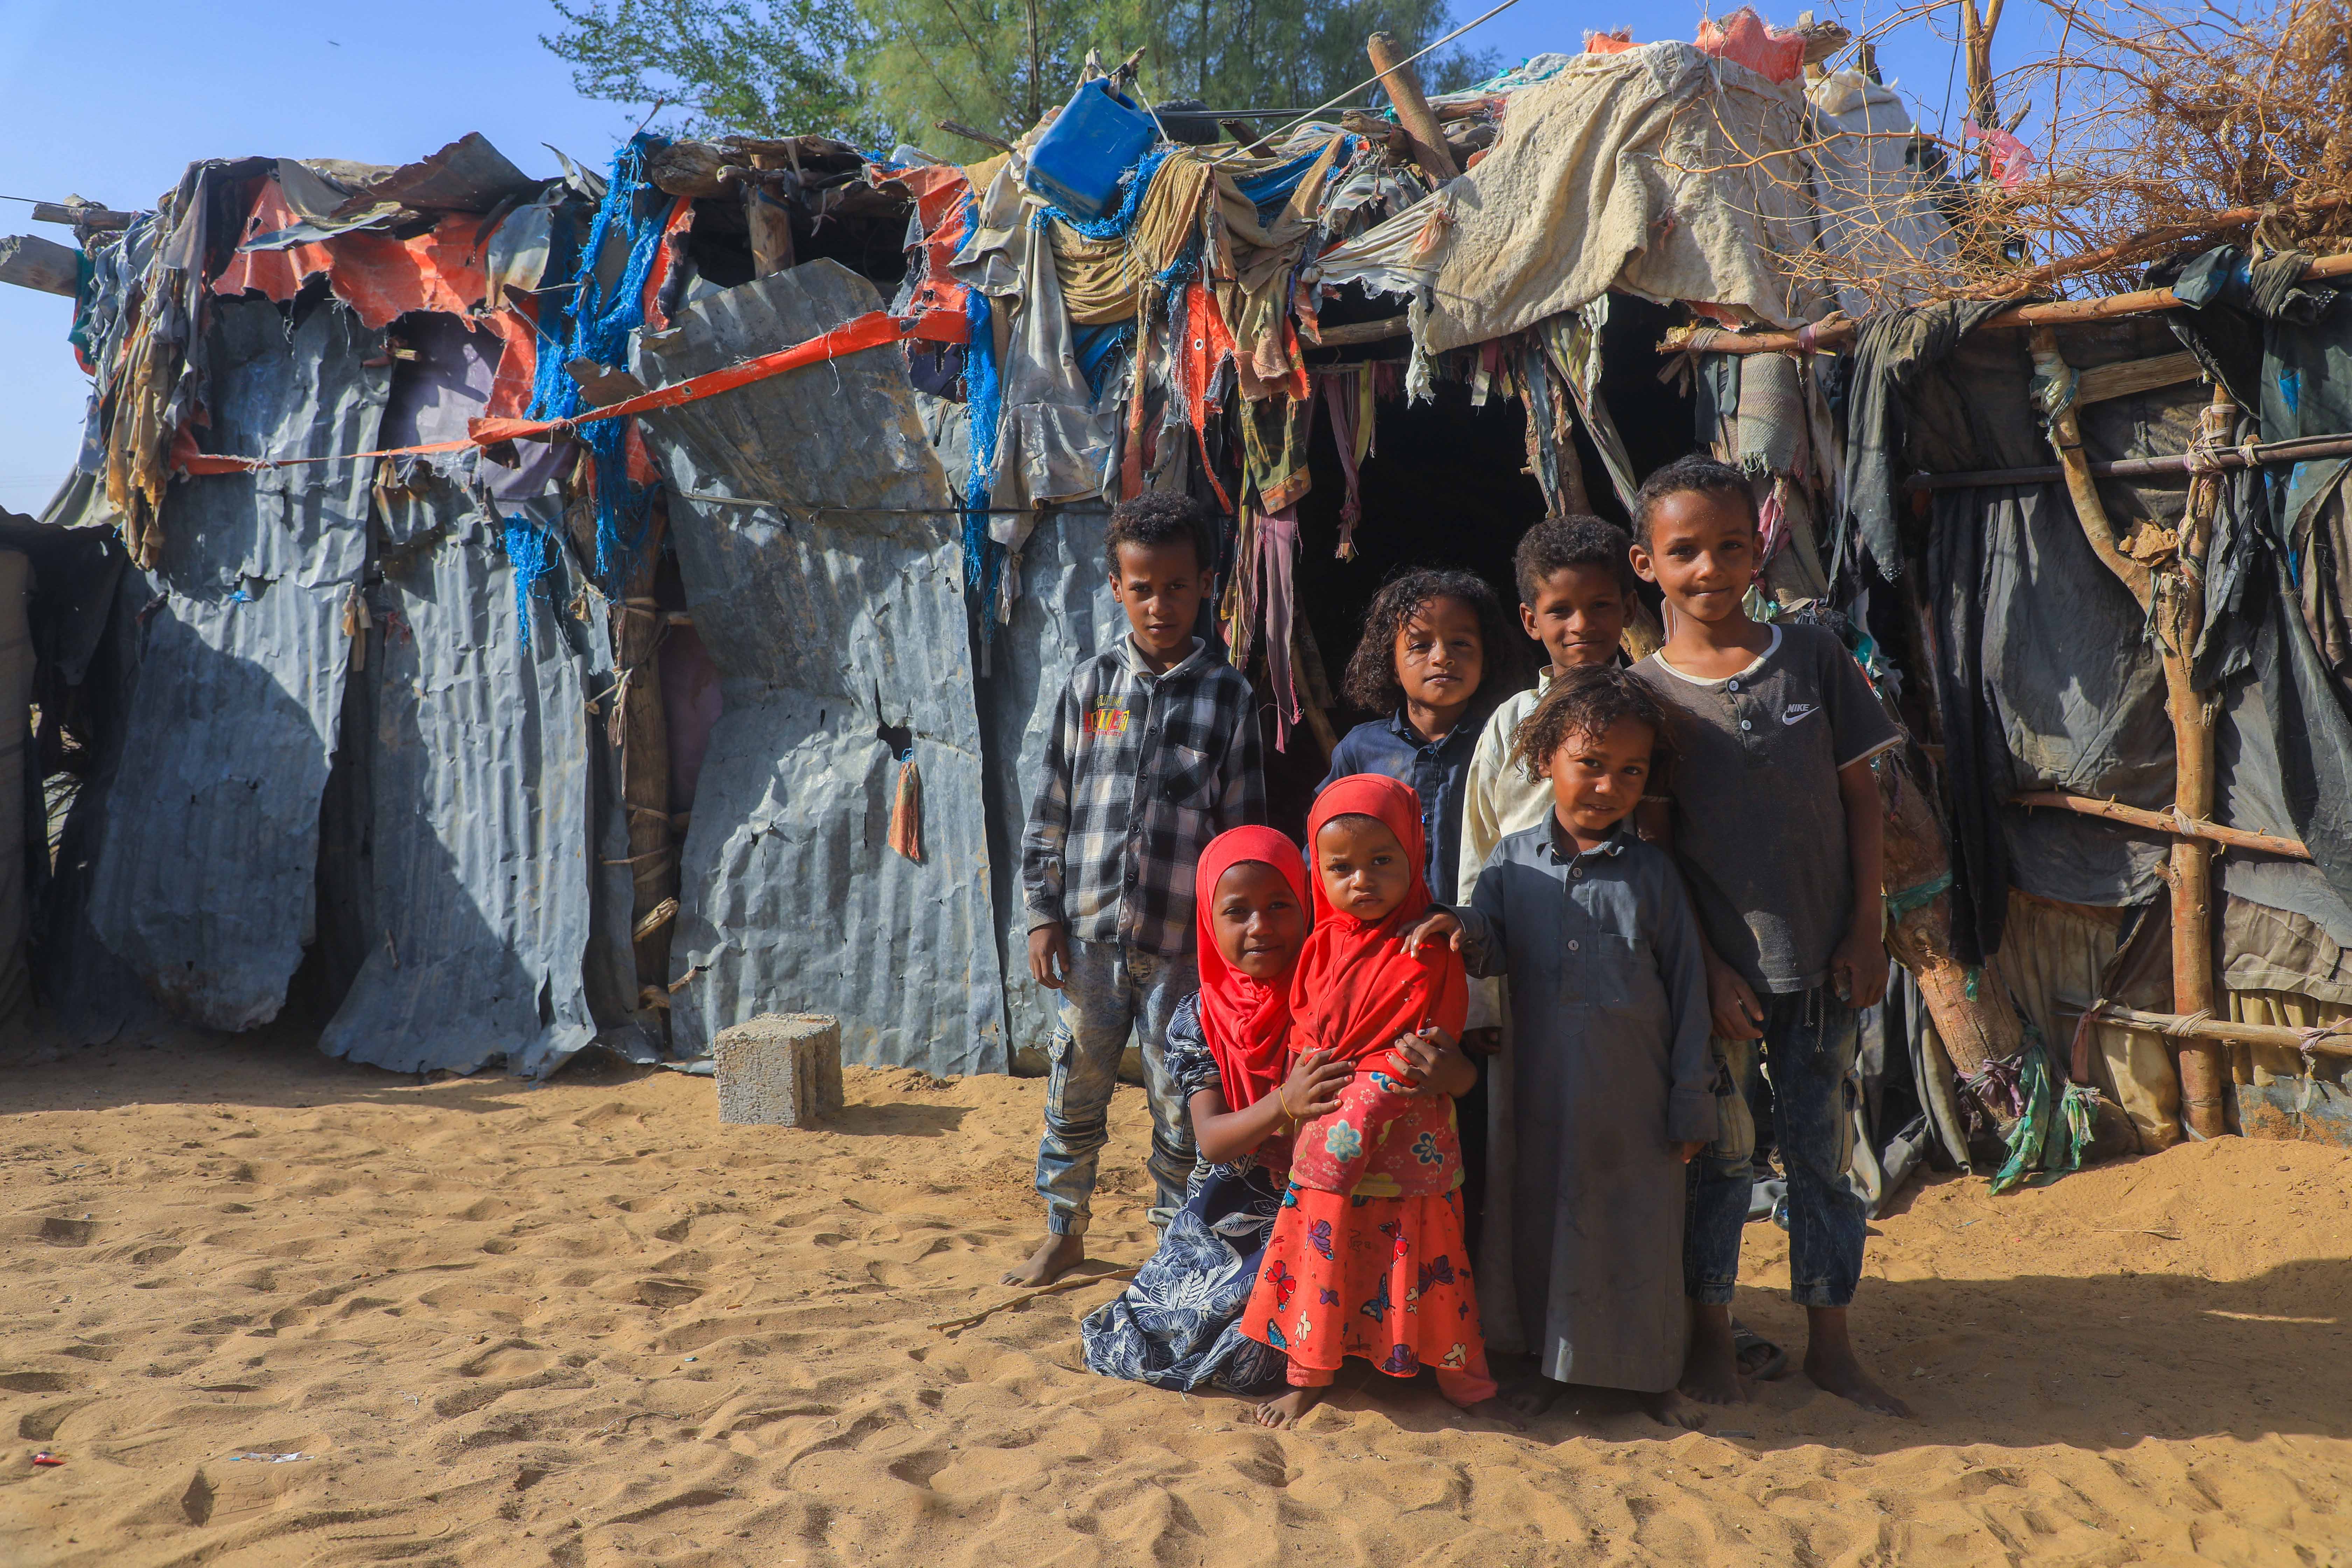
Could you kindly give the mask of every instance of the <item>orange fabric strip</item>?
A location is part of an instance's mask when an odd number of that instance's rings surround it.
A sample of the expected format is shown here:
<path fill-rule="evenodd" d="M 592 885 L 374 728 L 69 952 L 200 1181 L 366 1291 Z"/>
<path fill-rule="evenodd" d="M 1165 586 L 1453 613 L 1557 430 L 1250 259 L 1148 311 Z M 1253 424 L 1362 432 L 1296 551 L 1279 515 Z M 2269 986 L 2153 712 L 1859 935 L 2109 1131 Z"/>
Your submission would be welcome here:
<path fill-rule="evenodd" d="M 969 328 L 963 319 L 937 310 L 905 323 L 883 310 L 859 317 L 814 339 L 562 420 L 536 420 L 509 417 L 478 417 L 470 421 L 467 438 L 400 447 L 288 459 L 257 458 L 181 450 L 175 454 L 175 467 L 191 475 L 215 475 L 256 471 L 294 465 L 451 452 L 520 438 L 533 438 L 562 433 L 592 423 L 690 403 L 797 369 L 911 338 L 938 342 L 963 342 Z"/>

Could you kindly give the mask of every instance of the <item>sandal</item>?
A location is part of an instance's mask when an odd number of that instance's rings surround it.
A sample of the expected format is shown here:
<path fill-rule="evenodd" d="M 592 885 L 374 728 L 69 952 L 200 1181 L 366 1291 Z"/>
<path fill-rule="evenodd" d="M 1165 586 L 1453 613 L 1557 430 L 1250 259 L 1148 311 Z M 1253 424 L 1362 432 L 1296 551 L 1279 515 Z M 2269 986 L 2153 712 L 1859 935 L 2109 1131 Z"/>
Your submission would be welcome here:
<path fill-rule="evenodd" d="M 1789 1368 L 1788 1355 L 1781 1348 L 1735 1320 L 1733 1326 L 1737 1363 L 1740 1376 L 1759 1381 L 1774 1381 L 1786 1375 Z"/>

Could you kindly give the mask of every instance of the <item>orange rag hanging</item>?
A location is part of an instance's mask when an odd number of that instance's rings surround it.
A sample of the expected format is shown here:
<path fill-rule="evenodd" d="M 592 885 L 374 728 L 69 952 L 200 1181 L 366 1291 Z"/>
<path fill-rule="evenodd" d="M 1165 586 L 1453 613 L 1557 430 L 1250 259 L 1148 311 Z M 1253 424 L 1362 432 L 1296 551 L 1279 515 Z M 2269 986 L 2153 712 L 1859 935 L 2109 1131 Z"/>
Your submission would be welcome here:
<path fill-rule="evenodd" d="M 910 747 L 900 763 L 887 839 L 890 847 L 912 862 L 922 863 L 920 778 Z"/>

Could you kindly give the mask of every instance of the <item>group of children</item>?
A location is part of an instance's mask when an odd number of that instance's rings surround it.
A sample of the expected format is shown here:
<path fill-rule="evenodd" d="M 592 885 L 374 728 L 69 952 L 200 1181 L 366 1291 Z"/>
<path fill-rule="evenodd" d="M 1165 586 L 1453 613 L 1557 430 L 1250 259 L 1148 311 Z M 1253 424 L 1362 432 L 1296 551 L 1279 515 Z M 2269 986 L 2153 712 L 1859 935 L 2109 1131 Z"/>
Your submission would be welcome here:
<path fill-rule="evenodd" d="M 1042 1285 L 1078 1264 L 1120 1051 L 1138 1038 L 1150 1100 L 1159 1248 L 1127 1289 L 1082 1325 L 1091 1368 L 1164 1386 L 1272 1393 L 1258 1418 L 1286 1426 L 1313 1405 L 1349 1354 L 1397 1377 L 1432 1367 L 1441 1393 L 1465 1410 L 1496 1399 L 1488 1351 L 1532 1357 L 1509 1406 L 1535 1412 L 1572 1384 L 1630 1390 L 1669 1424 L 1747 1396 L 1731 1301 L 1751 1181 L 1748 1079 L 1769 1071 L 1775 1129 L 1789 1177 L 1791 1292 L 1809 1313 L 1808 1376 L 1873 1410 L 1907 1414 L 1854 1360 L 1844 1318 L 1861 1273 L 1864 1212 L 1845 1174 L 1856 1017 L 1884 989 L 1879 802 L 1871 760 L 1900 739 L 1851 656 L 1830 632 L 1755 622 L 1744 605 L 1759 558 L 1757 515 L 1744 475 L 1699 457 L 1661 469 L 1637 496 L 1634 537 L 1592 517 L 1544 521 L 1517 547 L 1518 630 L 1480 578 L 1415 571 L 1382 588 L 1344 682 L 1352 701 L 1382 713 L 1339 742 L 1299 847 L 1265 826 L 1256 713 L 1248 682 L 1192 634 L 1215 556 L 1213 518 L 1185 497 L 1145 496 L 1114 512 L 1108 552 L 1131 636 L 1077 668 L 1061 702 L 1023 848 L 1033 976 L 1061 993 L 1037 1173 L 1049 1234 L 1007 1283 Z M 1669 634 L 1659 652 L 1628 668 L 1618 653 L 1638 574 L 1664 593 Z M 1519 630 L 1549 657 L 1533 690 L 1514 689 Z"/>

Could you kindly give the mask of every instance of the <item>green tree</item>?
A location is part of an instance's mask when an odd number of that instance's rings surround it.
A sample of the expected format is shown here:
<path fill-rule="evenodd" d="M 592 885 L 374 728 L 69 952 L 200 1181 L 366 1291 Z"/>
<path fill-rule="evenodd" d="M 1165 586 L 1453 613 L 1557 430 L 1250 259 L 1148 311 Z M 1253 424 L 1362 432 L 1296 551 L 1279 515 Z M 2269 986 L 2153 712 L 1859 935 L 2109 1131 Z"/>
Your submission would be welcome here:
<path fill-rule="evenodd" d="M 1192 97 L 1220 110 L 1312 108 L 1370 74 L 1362 43 L 1370 32 L 1386 29 L 1412 49 L 1447 29 L 1447 0 L 551 0 L 565 26 L 541 41 L 574 67 L 574 85 L 589 98 L 659 107 L 662 122 L 684 133 L 835 133 L 870 147 L 902 139 L 950 153 L 933 123 L 943 117 L 1011 138 L 1066 97 L 1090 48 L 1113 62 L 1143 47 L 1141 89 L 1155 100 Z M 1420 64 L 1423 79 L 1439 89 L 1464 85 L 1493 68 L 1493 59 L 1453 46 Z"/>
<path fill-rule="evenodd" d="M 733 132 L 775 136 L 824 132 L 860 136 L 878 129 L 856 63 L 876 41 L 856 0 L 593 0 L 576 5 L 550 0 L 565 26 L 541 43 L 573 67 L 573 86 L 586 98 L 653 107 L 653 116 L 682 134 Z"/>

